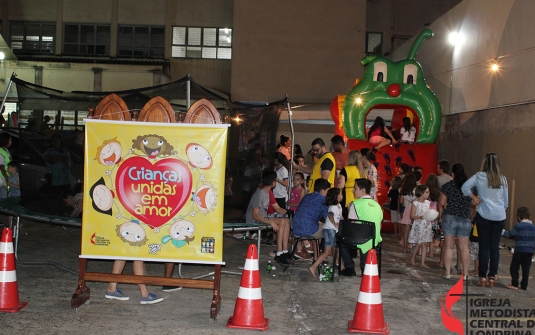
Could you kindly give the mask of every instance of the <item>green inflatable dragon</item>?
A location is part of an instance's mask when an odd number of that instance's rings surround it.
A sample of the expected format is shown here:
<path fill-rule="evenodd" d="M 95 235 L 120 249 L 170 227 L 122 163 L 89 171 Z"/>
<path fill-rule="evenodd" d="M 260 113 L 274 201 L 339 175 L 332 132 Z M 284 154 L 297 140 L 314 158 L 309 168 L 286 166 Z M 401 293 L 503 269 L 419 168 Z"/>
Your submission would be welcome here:
<path fill-rule="evenodd" d="M 406 59 L 395 63 L 381 56 L 368 56 L 362 59 L 361 63 L 366 67 L 362 80 L 348 93 L 344 102 L 343 113 L 343 125 L 345 133 L 348 138 L 366 140 L 365 131 L 365 122 L 366 116 L 371 110 L 376 108 L 387 109 L 405 108 L 411 110 L 419 119 L 420 125 L 416 143 L 434 143 L 439 131 L 441 120 L 441 109 L 438 99 L 432 91 L 426 84 L 421 66 L 414 59 L 419 48 L 425 39 L 433 36 L 433 32 L 429 29 L 425 29 L 418 36 L 414 42 Z"/>

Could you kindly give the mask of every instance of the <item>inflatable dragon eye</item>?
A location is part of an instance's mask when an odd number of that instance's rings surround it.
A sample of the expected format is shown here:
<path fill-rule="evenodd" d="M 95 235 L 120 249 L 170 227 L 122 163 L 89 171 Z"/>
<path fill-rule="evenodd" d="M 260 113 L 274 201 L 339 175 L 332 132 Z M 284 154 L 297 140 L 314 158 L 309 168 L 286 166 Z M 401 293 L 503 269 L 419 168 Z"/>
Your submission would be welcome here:
<path fill-rule="evenodd" d="M 440 129 L 441 117 L 441 109 L 439 101 L 424 80 L 423 71 L 419 63 L 414 60 L 416 53 L 424 40 L 433 36 L 433 32 L 429 29 L 425 29 L 418 36 L 414 42 L 406 60 L 394 62 L 380 56 L 367 56 L 360 62 L 366 66 L 362 80 L 355 85 L 345 98 L 343 110 L 343 127 L 347 138 L 366 140 L 365 133 L 365 124 L 366 116 L 372 109 L 402 109 L 409 110 L 419 118 L 419 130 L 416 143 L 434 143 Z"/>

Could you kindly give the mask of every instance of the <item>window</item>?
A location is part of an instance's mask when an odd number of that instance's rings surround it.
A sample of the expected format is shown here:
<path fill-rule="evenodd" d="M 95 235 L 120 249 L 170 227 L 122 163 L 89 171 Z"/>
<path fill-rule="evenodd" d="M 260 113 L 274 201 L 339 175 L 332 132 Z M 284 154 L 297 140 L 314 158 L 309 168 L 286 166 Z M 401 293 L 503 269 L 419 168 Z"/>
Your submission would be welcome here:
<path fill-rule="evenodd" d="M 55 54 L 56 23 L 32 22 L 10 22 L 10 32 L 11 48 L 15 54 Z"/>
<path fill-rule="evenodd" d="M 119 26 L 118 47 L 118 57 L 154 58 L 164 58 L 165 38 L 165 27 L 137 26 Z"/>
<path fill-rule="evenodd" d="M 63 54 L 70 55 L 110 56 L 110 26 L 102 25 L 80 24 L 65 24 L 64 29 L 64 33 Z"/>
<path fill-rule="evenodd" d="M 207 28 L 185 27 L 173 27 L 172 40 L 172 57 L 185 58 L 201 58 L 224 59 L 231 59 L 232 45 L 232 29 L 228 28 Z"/>
<path fill-rule="evenodd" d="M 366 54 L 369 55 L 371 54 L 380 55 L 382 54 L 382 33 L 366 33 Z"/>

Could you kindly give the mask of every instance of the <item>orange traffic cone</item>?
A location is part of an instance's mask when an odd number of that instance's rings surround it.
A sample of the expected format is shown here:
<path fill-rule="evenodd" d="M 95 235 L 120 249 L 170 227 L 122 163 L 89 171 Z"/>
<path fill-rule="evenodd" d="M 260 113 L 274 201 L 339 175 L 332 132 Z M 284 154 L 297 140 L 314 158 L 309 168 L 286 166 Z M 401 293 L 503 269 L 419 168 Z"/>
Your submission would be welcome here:
<path fill-rule="evenodd" d="M 18 287 L 16 277 L 16 273 L 15 260 L 13 252 L 12 231 L 10 228 L 4 228 L 2 234 L 0 241 L 0 312 L 5 312 L 14 313 L 19 311 L 27 305 L 27 302 L 20 302 L 19 299 Z"/>
<path fill-rule="evenodd" d="M 389 334 L 389 326 L 384 320 L 384 316 L 383 311 L 378 270 L 376 250 L 372 248 L 368 253 L 364 273 L 362 279 L 357 303 L 354 315 L 354 319 L 348 322 L 348 331 L 352 333 Z"/>
<path fill-rule="evenodd" d="M 258 255 L 256 244 L 250 244 L 248 250 L 243 272 L 241 278 L 240 287 L 233 316 L 228 319 L 227 328 L 235 328 L 259 330 L 268 330 L 269 319 L 264 318 L 264 313 L 261 290 Z"/>

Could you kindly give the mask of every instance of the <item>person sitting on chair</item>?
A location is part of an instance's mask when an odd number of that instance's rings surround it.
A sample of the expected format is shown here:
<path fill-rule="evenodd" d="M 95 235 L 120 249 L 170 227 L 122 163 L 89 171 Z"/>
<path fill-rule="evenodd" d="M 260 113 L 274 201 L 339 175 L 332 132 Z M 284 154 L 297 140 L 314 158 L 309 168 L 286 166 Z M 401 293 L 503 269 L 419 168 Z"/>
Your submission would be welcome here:
<path fill-rule="evenodd" d="M 288 251 L 288 240 L 290 228 L 290 223 L 288 218 L 268 217 L 267 212 L 270 202 L 269 192 L 275 187 L 277 176 L 275 171 L 265 170 L 262 175 L 262 187 L 255 192 L 251 198 L 246 213 L 246 223 L 257 223 L 259 222 L 271 225 L 274 232 L 277 232 L 277 251 L 274 260 L 282 266 L 288 266 L 289 264 L 290 253 Z"/>
<path fill-rule="evenodd" d="M 372 185 L 371 180 L 361 178 L 355 180 L 355 185 L 353 191 L 356 200 L 349 205 L 349 209 L 348 218 L 372 222 L 375 224 L 376 233 L 375 240 L 379 267 L 381 257 L 380 248 L 380 244 L 382 240 L 380 233 L 383 216 L 383 212 L 381 206 L 375 201 L 371 199 L 370 192 Z M 345 268 L 341 270 L 340 275 L 347 276 L 356 276 L 353 259 L 356 255 L 356 250 L 345 248 L 340 248 L 341 257 L 344 263 Z M 357 245 L 357 248 L 361 250 L 360 265 L 362 273 L 364 273 L 364 268 L 368 251 L 373 248 L 371 240 L 363 244 Z"/>
<path fill-rule="evenodd" d="M 330 182 L 323 178 L 315 179 L 314 186 L 314 192 L 306 195 L 301 201 L 295 212 L 293 219 L 293 235 L 298 237 L 305 236 L 313 236 L 318 238 L 322 238 L 322 227 L 319 223 L 321 220 L 323 223 L 328 215 L 328 207 L 325 203 L 327 191 L 331 187 Z M 306 258 L 306 251 L 297 246 L 295 253 L 299 258 Z"/>

